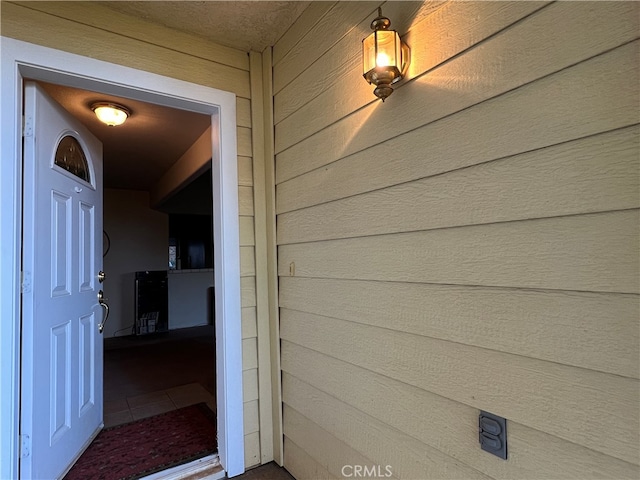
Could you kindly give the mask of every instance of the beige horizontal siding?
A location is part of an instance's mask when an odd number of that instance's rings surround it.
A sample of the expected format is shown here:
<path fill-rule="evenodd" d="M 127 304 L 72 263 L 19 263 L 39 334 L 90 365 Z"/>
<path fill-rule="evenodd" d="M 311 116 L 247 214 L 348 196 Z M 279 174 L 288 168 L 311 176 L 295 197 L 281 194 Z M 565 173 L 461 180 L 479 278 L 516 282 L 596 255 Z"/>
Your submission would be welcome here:
<path fill-rule="evenodd" d="M 412 98 L 412 91 L 405 89 L 398 90 L 396 101 L 404 103 L 397 110 L 398 118 L 377 118 L 381 113 L 371 111 L 375 105 L 361 110 L 277 155 L 277 184 L 373 146 L 366 154 L 365 170 L 372 179 L 385 176 L 385 169 L 420 175 L 419 168 L 434 170 L 432 164 L 447 154 L 459 156 L 460 167 L 468 157 L 495 159 L 634 124 L 638 121 L 636 105 L 628 100 L 635 97 L 635 80 L 639 75 L 637 62 L 627 61 L 638 56 L 638 41 L 557 73 L 451 116 L 447 116 L 478 102 L 468 103 L 468 95 L 477 95 L 483 86 L 468 85 L 469 94 L 459 94 L 446 99 L 447 94 L 424 100 Z M 425 125 L 426 114 L 433 118 L 432 122 Z M 420 165 L 417 173 L 411 166 L 416 163 Z M 427 114 L 422 105 L 430 105 Z M 419 92 L 433 90 L 417 88 Z M 379 130 L 380 121 L 386 126 Z M 493 122 L 485 122 L 489 116 Z M 452 71 L 453 76 L 461 75 Z M 406 132 L 403 136 L 392 138 Z"/>
<path fill-rule="evenodd" d="M 79 23 L 77 19 L 71 20 L 49 13 L 33 10 L 31 1 L 21 5 L 2 2 L 2 35 L 93 58 L 170 77 L 232 92 L 244 98 L 250 98 L 249 71 L 202 58 L 196 53 L 177 51 L 164 45 L 160 42 L 151 43 L 148 39 L 140 40 L 135 37 L 136 28 L 131 28 L 127 37 L 120 33 L 94 27 L 86 23 Z M 141 20 L 134 23 L 146 31 L 146 25 Z M 164 33 L 170 38 L 172 30 Z"/>
<path fill-rule="evenodd" d="M 258 390 L 257 369 L 253 369 L 243 370 L 243 386 L 244 402 L 250 402 L 258 399 Z"/>
<path fill-rule="evenodd" d="M 316 459 L 320 465 L 328 465 L 329 473 L 338 478 L 343 476 L 342 467 L 346 465 L 375 465 L 374 461 L 364 456 L 328 432 L 312 422 L 306 417 L 285 404 L 283 413 L 284 421 L 284 427 L 287 431 L 287 436 Z M 344 471 L 351 474 L 350 469 Z M 398 478 L 391 475 L 389 478 Z"/>
<path fill-rule="evenodd" d="M 252 246 L 240 246 L 240 276 L 255 276 L 256 272 L 255 255 L 255 248 Z"/>
<path fill-rule="evenodd" d="M 290 50 L 280 59 L 276 61 L 278 68 L 274 69 L 273 84 L 274 93 L 279 92 L 291 79 L 296 77 L 312 63 L 314 59 L 333 45 L 347 32 L 353 28 L 353 18 L 363 19 L 377 9 L 378 4 L 374 2 L 363 2 L 336 2 L 330 10 L 322 17 L 322 21 L 305 15 L 302 19 L 309 22 L 302 36 Z M 275 49 L 276 53 L 281 51 L 280 47 Z M 325 28 L 330 24 L 332 28 Z"/>
<path fill-rule="evenodd" d="M 291 262 L 295 263 L 295 276 L 334 278 L 452 284 L 628 293 L 638 293 L 640 280 L 638 253 L 640 226 L 638 211 L 625 211 L 474 226 L 389 235 L 279 246 L 279 275 L 289 275 Z"/>
<path fill-rule="evenodd" d="M 575 8 L 560 1 L 543 9 L 464 55 L 430 72 L 418 80 L 422 88 L 419 95 L 412 93 L 411 102 L 402 106 L 404 113 L 402 125 L 413 117 L 419 121 L 425 117 L 419 106 L 425 104 L 444 103 L 451 107 L 451 94 L 463 101 L 471 102 L 498 89 L 507 90 L 558 70 L 632 40 L 638 29 L 637 17 L 640 13 L 633 2 L 614 4 L 597 3 L 576 13 Z M 372 101 L 371 89 L 358 89 L 346 98 L 317 96 L 276 126 L 276 152 L 280 152 Z M 444 43 L 449 37 L 445 34 L 452 29 L 450 22 L 460 22 L 456 9 L 465 10 L 469 14 L 479 14 L 479 8 L 475 2 L 452 2 L 442 11 L 437 11 L 419 24 L 412 23 L 408 36 L 435 38 Z M 492 33 L 540 8 L 543 4 L 536 2 L 493 2 L 480 14 L 485 33 Z M 340 70 L 335 74 L 341 83 L 357 85 L 362 82 L 361 55 L 358 39 L 367 35 L 368 21 L 361 32 L 351 32 L 355 37 L 349 39 L 350 50 L 344 47 L 335 52 L 329 52 L 328 59 L 341 58 Z M 412 71 L 420 74 L 434 67 L 439 60 L 424 51 L 442 52 L 430 42 L 416 40 L 418 51 L 413 53 Z M 384 12 L 394 19 L 393 25 L 403 32 L 403 27 L 392 10 L 407 9 L 406 4 L 391 4 Z M 481 32 L 474 29 L 457 40 L 463 49 L 466 42 L 474 41 Z M 615 34 L 604 35 L 611 24 L 616 24 Z M 554 27 L 557 23 L 570 24 L 572 28 L 559 29 Z M 538 44 L 531 41 L 537 35 L 548 40 Z M 470 78 L 462 73 L 472 68 L 475 76 Z M 316 62 L 313 67 L 317 69 L 326 66 L 326 62 Z M 483 88 L 479 88 L 475 78 L 482 78 Z M 352 52 L 348 60 L 342 58 L 346 51 Z M 501 51 L 499 56 L 493 55 L 494 51 Z M 311 82 L 307 79 L 303 85 L 308 86 Z M 296 99 L 301 94 L 292 92 Z"/>
<path fill-rule="evenodd" d="M 249 216 L 239 216 L 239 226 L 240 232 L 239 236 L 240 240 L 240 246 L 251 246 L 255 245 L 255 237 L 253 217 Z"/>
<path fill-rule="evenodd" d="M 245 466 L 254 466 L 260 463 L 260 443 L 259 432 L 256 432 L 245 435 Z"/>
<path fill-rule="evenodd" d="M 241 285 L 241 307 L 256 307 L 255 279 L 256 277 L 241 277 L 240 281 Z"/>
<path fill-rule="evenodd" d="M 242 308 L 244 409 L 245 413 L 245 446 L 247 467 L 260 462 L 257 376 L 255 258 L 255 233 L 253 213 L 253 191 L 250 84 L 249 79 L 249 62 L 246 52 L 213 43 L 197 36 L 169 29 L 110 9 L 94 2 L 31 2 L 17 3 L 2 2 L 2 35 L 33 43 L 210 87 L 232 92 L 237 95 L 236 107 L 240 222 L 240 261 Z"/>
<path fill-rule="evenodd" d="M 373 327 L 315 315 L 281 309 L 281 338 L 329 355 L 445 397 L 484 410 L 489 410 L 499 415 L 634 464 L 639 464 L 639 452 L 628 439 L 635 437 L 640 427 L 638 412 L 640 397 L 637 380 L 527 358 L 500 352 L 391 331 L 385 328 Z"/>
<path fill-rule="evenodd" d="M 310 384 L 316 389 L 373 417 L 383 419 L 395 428 L 478 470 L 497 479 L 530 478 L 591 479 L 595 480 L 604 478 L 629 479 L 637 478 L 638 467 L 541 431 L 536 424 L 533 428 L 514 421 L 508 423 L 509 461 L 499 462 L 479 449 L 476 435 L 469 434 L 477 429 L 479 409 L 444 397 L 315 351 L 284 341 L 283 346 L 283 371 Z M 326 465 L 349 463 L 348 459 L 332 462 L 327 459 Z M 308 445 L 308 451 L 314 454 L 318 449 Z M 309 442 L 318 439 L 320 435 L 311 435 Z M 295 430 L 292 434 L 298 438 L 302 435 Z M 335 438 L 326 443 L 340 442 Z M 360 385 L 356 390 L 351 385 Z M 364 464 L 376 463 L 370 460 Z M 307 433 L 313 428 L 307 427 Z"/>
<path fill-rule="evenodd" d="M 238 204 L 239 212 L 240 216 L 251 216 L 253 219 L 254 209 L 253 188 L 250 186 L 245 186 L 241 185 L 238 189 L 238 198 L 239 206 Z"/>
<path fill-rule="evenodd" d="M 328 197 L 322 204 L 279 215 L 279 243 L 283 244 L 430 229 L 627 209 L 640 207 L 640 160 L 638 153 L 640 146 L 640 128 L 635 126 L 461 169 L 334 201 L 326 190 L 310 189 L 317 196 L 324 194 Z M 286 204 L 292 204 L 297 201 L 290 197 Z M 305 204 L 298 199 L 298 206 Z"/>
<path fill-rule="evenodd" d="M 132 32 L 135 32 L 135 38 L 141 41 L 197 56 L 208 60 L 248 71 L 249 67 L 248 59 L 245 53 L 239 50 L 221 45 L 215 44 L 199 36 L 175 30 L 143 20 L 141 18 L 128 15 L 90 1 L 59 1 L 55 2 L 12 2 L 27 8 L 47 13 L 52 16 L 67 19 L 83 25 L 101 30 L 107 30 L 123 37 L 133 37 Z"/>
<path fill-rule="evenodd" d="M 336 2 L 334 1 L 312 1 L 308 8 L 304 10 L 296 22 L 292 25 L 287 30 L 273 47 L 273 65 L 279 63 L 283 58 L 300 40 L 305 34 L 309 28 L 326 14 Z"/>
<path fill-rule="evenodd" d="M 640 302 L 635 295 L 477 287 L 413 283 L 401 283 L 293 277 L 280 278 L 280 307 L 423 336 L 490 349 L 634 378 L 640 378 L 640 366 L 637 361 L 640 356 Z"/>
<path fill-rule="evenodd" d="M 241 310 L 242 332 L 242 338 L 253 338 L 257 337 L 256 315 L 256 311 L 255 307 L 243 307 Z"/>
<path fill-rule="evenodd" d="M 353 101 L 365 94 L 367 99 L 362 104 L 371 102 L 371 95 L 367 90 L 355 89 L 351 91 L 348 99 L 330 93 L 334 83 L 325 81 L 327 77 L 334 78 L 337 83 L 348 84 L 352 73 L 360 78 L 358 82 L 362 81 L 361 60 L 361 39 L 370 33 L 371 16 L 368 16 L 332 46 L 325 57 L 327 61 L 313 63 L 280 92 L 274 98 L 275 122 L 279 123 L 303 106 L 307 109 L 312 107 L 312 100 L 324 103 L 327 109 L 350 108 Z M 387 2 L 384 6 L 384 15 L 393 18 L 393 28 L 401 32 L 407 31 L 410 25 L 419 24 L 422 17 L 445 5 L 445 2 L 430 1 L 425 3 L 415 2 L 411 3 Z M 311 119 L 302 115 L 297 115 L 307 130 Z M 317 122 L 323 122 L 327 119 L 316 117 Z M 276 145 L 278 151 L 281 147 Z M 334 115 L 339 113 L 334 110 Z M 303 125 L 297 125 L 298 129 Z"/>
<path fill-rule="evenodd" d="M 356 450 L 372 452 L 376 465 L 389 466 L 398 478 L 481 479 L 491 478 L 455 460 L 374 418 L 367 415 L 358 410 L 323 393 L 304 382 L 285 373 L 283 377 L 283 401 L 337 438 L 341 438 Z"/>
<path fill-rule="evenodd" d="M 274 50 L 277 229 L 284 410 L 285 465 L 304 478 L 342 476 L 345 461 L 391 464 L 397 478 L 637 478 L 640 473 L 640 366 L 640 260 L 640 172 L 638 64 L 640 6 L 635 2 L 465 2 L 421 3 L 388 2 L 382 5 L 413 50 L 408 76 L 384 104 L 376 100 L 361 76 L 360 43 L 374 14 L 364 15 L 346 5 L 318 6 L 317 18 L 304 14 Z M 500 461 L 478 448 L 477 419 L 480 408 L 508 418 L 509 461 Z M 351 17 L 323 39 L 320 30 L 336 11 Z M 343 89 L 319 80 L 318 72 L 329 73 Z"/>
<path fill-rule="evenodd" d="M 244 186 L 253 186 L 253 172 L 252 157 L 238 156 L 238 181 L 239 185 Z"/>
<path fill-rule="evenodd" d="M 242 127 L 246 127 L 251 128 L 251 101 L 248 99 L 240 97 L 236 97 L 236 120 L 237 126 Z"/>
<path fill-rule="evenodd" d="M 331 480 L 338 478 L 330 474 L 324 466 L 319 463 L 313 458 L 303 449 L 297 446 L 289 437 L 285 437 L 284 442 L 284 462 L 288 471 L 298 480 Z"/>

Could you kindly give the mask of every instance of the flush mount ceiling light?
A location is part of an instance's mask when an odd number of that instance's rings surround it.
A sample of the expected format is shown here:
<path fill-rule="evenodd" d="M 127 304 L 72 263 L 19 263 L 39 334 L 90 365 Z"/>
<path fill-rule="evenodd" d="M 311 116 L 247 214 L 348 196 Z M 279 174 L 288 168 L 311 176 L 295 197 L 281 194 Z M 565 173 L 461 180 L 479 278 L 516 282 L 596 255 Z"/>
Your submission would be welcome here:
<path fill-rule="evenodd" d="M 409 47 L 401 41 L 399 34 L 394 30 L 390 29 L 391 21 L 386 17 L 382 16 L 382 9 L 378 7 L 378 15 L 371 23 L 372 33 L 363 40 L 363 77 L 371 84 L 377 85 L 373 93 L 384 101 L 393 91 L 391 85 L 401 80 L 406 73 L 409 61 Z"/>
<path fill-rule="evenodd" d="M 109 126 L 115 126 L 123 124 L 131 114 L 130 110 L 125 107 L 124 106 L 109 102 L 98 102 L 91 105 L 91 108 L 94 112 L 100 121 Z"/>

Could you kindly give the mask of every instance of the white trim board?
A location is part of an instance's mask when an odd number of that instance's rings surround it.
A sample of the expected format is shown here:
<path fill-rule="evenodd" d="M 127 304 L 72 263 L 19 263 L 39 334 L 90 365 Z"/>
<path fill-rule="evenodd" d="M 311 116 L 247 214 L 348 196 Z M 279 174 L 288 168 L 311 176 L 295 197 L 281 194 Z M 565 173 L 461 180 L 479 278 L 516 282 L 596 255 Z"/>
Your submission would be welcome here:
<path fill-rule="evenodd" d="M 45 81 L 211 115 L 212 121 L 212 157 L 215 279 L 215 316 L 223 321 L 216 322 L 216 340 L 218 439 L 220 462 L 230 478 L 244 472 L 244 451 L 241 320 L 236 122 L 236 96 L 231 93 L 0 36 L 0 126 L 1 167 L 0 172 L 0 399 L 0 478 L 18 478 L 19 435 L 20 347 L 20 273 L 22 212 L 22 123 L 23 77 Z"/>

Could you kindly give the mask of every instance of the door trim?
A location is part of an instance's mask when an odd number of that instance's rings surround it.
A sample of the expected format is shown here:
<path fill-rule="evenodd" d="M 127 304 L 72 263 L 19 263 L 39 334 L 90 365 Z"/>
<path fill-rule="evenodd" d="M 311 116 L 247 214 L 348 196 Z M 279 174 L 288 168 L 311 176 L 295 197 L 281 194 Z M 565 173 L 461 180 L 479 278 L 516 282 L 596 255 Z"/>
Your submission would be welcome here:
<path fill-rule="evenodd" d="M 0 36 L 0 93 L 2 100 L 0 111 L 0 151 L 2 160 L 0 174 L 0 389 L 0 478 L 18 478 L 20 385 L 20 290 L 22 282 L 20 272 L 22 217 L 22 90 L 24 77 L 114 95 L 212 115 L 212 153 L 215 290 L 216 327 L 216 366 L 218 421 L 218 439 L 220 462 L 230 477 L 244 472 L 241 313 L 236 122 L 236 100 L 234 94 L 211 88 Z"/>

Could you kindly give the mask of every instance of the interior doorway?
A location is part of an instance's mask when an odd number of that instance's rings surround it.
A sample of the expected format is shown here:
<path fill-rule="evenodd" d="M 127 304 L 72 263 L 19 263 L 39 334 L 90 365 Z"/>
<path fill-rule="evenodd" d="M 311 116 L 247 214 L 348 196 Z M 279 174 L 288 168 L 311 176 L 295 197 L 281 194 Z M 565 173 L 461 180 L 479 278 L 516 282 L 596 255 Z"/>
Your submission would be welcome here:
<path fill-rule="evenodd" d="M 14 174 L 14 183 L 3 181 L 4 195 L 12 198 L 16 211 L 21 211 L 22 206 L 19 186 L 21 182 L 21 123 L 23 78 L 28 78 L 95 91 L 207 114 L 211 116 L 213 201 L 216 315 L 216 365 L 218 434 L 220 461 L 230 477 L 244 472 L 242 393 L 238 213 L 235 125 L 235 96 L 229 93 L 22 42 L 2 38 L 2 98 L 9 100 L 2 105 L 2 155 L 8 164 L 5 173 Z M 15 419 L 19 418 L 20 400 L 18 396 L 20 376 L 20 281 L 18 276 L 8 274 L 0 277 L 0 293 L 9 300 L 2 309 L 10 312 L 10 320 L 1 324 L 3 343 L 2 360 L 9 375 L 3 375 L 0 386 L 3 393 L 8 392 L 8 400 L 0 413 L 1 437 L 8 460 L 3 469 L 12 479 L 18 476 L 18 449 L 19 428 Z M 3 236 L 15 239 L 6 253 L 15 259 L 21 257 L 22 219 L 13 216 L 2 221 Z M 22 395 L 37 395 L 36 390 Z"/>

